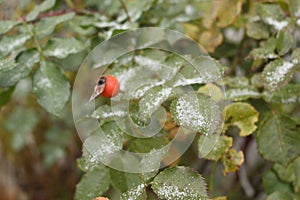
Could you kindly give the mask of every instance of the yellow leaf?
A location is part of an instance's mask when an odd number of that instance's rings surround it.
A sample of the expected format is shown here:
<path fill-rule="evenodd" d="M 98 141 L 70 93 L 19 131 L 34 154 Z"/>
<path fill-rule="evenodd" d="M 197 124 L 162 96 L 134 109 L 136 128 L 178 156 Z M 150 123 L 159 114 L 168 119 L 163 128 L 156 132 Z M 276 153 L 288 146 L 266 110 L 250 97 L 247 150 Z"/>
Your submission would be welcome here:
<path fill-rule="evenodd" d="M 242 151 L 238 151 L 238 152 L 234 149 L 233 148 L 228 151 L 227 151 L 222 158 L 222 162 L 224 166 L 223 171 L 223 173 L 225 176 L 228 172 L 229 173 L 237 171 L 244 162 L 244 155 Z"/>
<path fill-rule="evenodd" d="M 223 40 L 223 36 L 219 31 L 215 30 L 208 30 L 210 31 L 206 31 L 201 34 L 199 39 L 200 45 L 202 45 L 206 51 L 211 52 L 209 53 L 214 52 L 215 48 L 221 44 Z"/>

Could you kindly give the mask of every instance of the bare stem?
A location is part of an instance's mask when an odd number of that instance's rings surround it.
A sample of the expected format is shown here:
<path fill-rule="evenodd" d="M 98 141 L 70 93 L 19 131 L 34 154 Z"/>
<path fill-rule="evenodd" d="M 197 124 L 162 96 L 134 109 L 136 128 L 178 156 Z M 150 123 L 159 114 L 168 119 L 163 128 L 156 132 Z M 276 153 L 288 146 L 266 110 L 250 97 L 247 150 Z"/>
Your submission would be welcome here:
<path fill-rule="evenodd" d="M 122 6 L 122 7 L 124 10 L 126 14 L 128 21 L 131 22 L 131 19 L 127 8 L 126 5 L 123 0 L 119 0 Z"/>
<path fill-rule="evenodd" d="M 24 21 L 23 22 L 23 23 L 29 33 L 32 37 L 34 41 L 36 47 L 40 55 L 41 60 L 45 60 L 42 49 L 40 45 L 34 32 L 29 28 L 28 24 Z"/>
<path fill-rule="evenodd" d="M 215 177 L 218 163 L 216 160 L 213 164 L 213 166 L 212 166 L 210 175 L 209 180 L 209 186 L 208 191 L 209 189 L 210 194 L 212 194 L 214 186 Z"/>

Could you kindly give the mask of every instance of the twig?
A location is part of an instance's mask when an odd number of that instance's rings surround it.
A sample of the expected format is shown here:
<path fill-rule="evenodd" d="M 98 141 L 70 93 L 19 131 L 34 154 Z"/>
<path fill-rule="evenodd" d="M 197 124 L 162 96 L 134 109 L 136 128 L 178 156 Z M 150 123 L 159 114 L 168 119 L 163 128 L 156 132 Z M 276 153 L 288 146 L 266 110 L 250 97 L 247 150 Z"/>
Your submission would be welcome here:
<path fill-rule="evenodd" d="M 42 49 L 40 45 L 34 32 L 31 30 L 26 22 L 26 21 L 21 22 L 23 23 L 23 24 L 26 28 L 29 33 L 33 38 L 35 45 L 40 55 L 41 60 L 45 61 L 43 60 L 45 60 Z"/>
<path fill-rule="evenodd" d="M 211 195 L 213 192 L 214 185 L 216 172 L 217 170 L 218 162 L 216 161 L 212 164 L 213 166 L 211 167 L 211 171 L 209 179 L 209 187 L 208 189 Z"/>
<path fill-rule="evenodd" d="M 123 0 L 119 0 L 122 6 L 122 7 L 124 10 L 126 14 L 128 21 L 131 22 L 131 19 L 127 8 Z"/>

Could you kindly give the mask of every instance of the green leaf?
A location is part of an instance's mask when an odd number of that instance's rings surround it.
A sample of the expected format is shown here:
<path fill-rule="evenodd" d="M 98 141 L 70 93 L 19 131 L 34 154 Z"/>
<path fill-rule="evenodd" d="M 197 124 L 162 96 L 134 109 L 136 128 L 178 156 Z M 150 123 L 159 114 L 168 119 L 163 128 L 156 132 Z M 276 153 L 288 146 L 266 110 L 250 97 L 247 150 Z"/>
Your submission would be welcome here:
<path fill-rule="evenodd" d="M 70 85 L 67 79 L 60 70 L 57 66 L 50 62 L 42 62 L 33 77 L 33 91 L 37 98 L 38 103 L 46 110 L 50 113 L 54 115 L 59 116 L 61 112 L 69 98 L 70 92 Z"/>
<path fill-rule="evenodd" d="M 63 59 L 57 60 L 58 65 L 61 66 L 64 71 L 78 71 L 81 64 L 87 56 L 88 52 L 87 48 L 86 50 L 80 52 L 75 54 L 70 54 L 67 58 Z"/>
<path fill-rule="evenodd" d="M 248 78 L 243 76 L 238 76 L 232 77 L 226 76 L 228 77 L 224 77 L 223 80 L 224 84 L 229 86 L 232 87 L 245 87 L 249 85 L 249 80 Z"/>
<path fill-rule="evenodd" d="M 147 153 L 154 149 L 159 149 L 167 145 L 169 142 L 168 138 L 165 136 L 160 136 L 162 137 L 143 138 L 137 138 L 132 141 L 130 145 L 129 150 L 133 150 L 134 152 L 141 153 Z"/>
<path fill-rule="evenodd" d="M 0 34 L 3 34 L 9 31 L 15 26 L 21 23 L 20 22 L 20 21 L 7 20 L 5 21 L 0 21 Z"/>
<path fill-rule="evenodd" d="M 277 42 L 276 49 L 279 55 L 283 55 L 285 54 L 292 48 L 294 40 L 292 35 L 289 32 L 285 31 L 281 31 L 279 34 L 279 36 L 277 40 Z"/>
<path fill-rule="evenodd" d="M 299 17 L 300 15 L 299 11 L 300 7 L 300 2 L 297 0 L 291 0 L 287 1 L 289 2 L 289 8 L 291 15 L 296 16 L 294 17 Z"/>
<path fill-rule="evenodd" d="M 210 135 L 201 135 L 198 141 L 198 146 L 199 156 L 204 157 L 208 155 L 211 151 L 213 151 L 214 146 L 216 145 L 219 139 L 220 135 L 218 134 L 214 134 Z"/>
<path fill-rule="evenodd" d="M 107 120 L 111 120 L 117 117 L 119 118 L 122 117 L 126 116 L 128 113 L 125 111 L 120 110 L 116 111 L 112 111 L 111 106 L 105 105 L 101 105 L 103 106 L 99 106 L 92 114 L 91 117 L 97 119 L 103 120 L 103 121 Z"/>
<path fill-rule="evenodd" d="M 275 171 L 277 176 L 283 181 L 290 183 L 292 183 L 295 177 L 293 176 L 295 176 L 294 172 L 295 168 L 294 170 L 295 165 L 294 167 L 294 162 L 291 163 L 287 165 L 287 166 L 279 164 L 280 163 L 275 163 L 273 166 L 273 170 Z"/>
<path fill-rule="evenodd" d="M 266 3 L 262 3 L 257 5 L 257 11 L 261 18 L 266 19 L 264 18 L 271 17 L 275 19 L 280 19 L 284 17 L 284 14 L 282 10 L 281 9 L 279 4 Z"/>
<path fill-rule="evenodd" d="M 262 74 L 260 73 L 256 73 L 251 77 L 250 81 L 251 79 L 251 85 L 257 88 L 259 88 L 263 87 L 262 80 Z"/>
<path fill-rule="evenodd" d="M 263 157 L 267 160 L 273 161 L 285 165 L 300 155 L 300 143 L 299 124 L 295 121 L 286 116 L 280 115 L 279 114 L 267 118 L 261 123 L 259 128 L 257 132 L 258 146 L 259 151 Z"/>
<path fill-rule="evenodd" d="M 109 169 L 105 167 L 100 167 L 102 168 L 97 167 L 83 175 L 83 176 L 80 181 L 77 185 L 76 187 L 75 200 L 92 199 L 93 199 L 103 194 L 109 189 L 110 181 Z"/>
<path fill-rule="evenodd" d="M 291 80 L 294 73 L 297 68 L 297 66 L 292 63 L 285 61 L 281 59 L 277 59 L 267 64 L 262 73 L 262 77 L 263 83 L 266 89 L 273 91 L 277 90 L 285 85 Z"/>
<path fill-rule="evenodd" d="M 18 54 L 17 61 L 17 62 L 21 64 L 21 65 L 25 65 L 28 69 L 32 69 L 34 65 L 35 64 L 39 62 L 40 60 L 39 53 L 34 49 L 30 49 L 32 50 L 23 51 L 19 56 Z"/>
<path fill-rule="evenodd" d="M 44 19 L 40 20 L 34 28 L 34 31 L 38 38 L 44 37 L 50 35 L 54 32 L 56 25 L 68 21 L 74 17 L 75 15 L 76 14 L 71 12 L 63 15 L 50 17 L 42 18 Z"/>
<path fill-rule="evenodd" d="M 296 103 L 300 102 L 300 85 L 294 84 L 287 84 L 287 85 L 273 92 L 265 91 L 263 93 L 263 99 L 270 103 L 276 103 L 283 104 Z"/>
<path fill-rule="evenodd" d="M 184 65 L 182 69 L 178 72 L 174 82 L 174 87 L 183 86 L 194 84 L 200 84 L 218 81 L 221 77 L 226 68 L 225 66 L 221 65 L 218 61 L 211 58 L 207 56 L 201 56 L 194 58 L 192 58 L 188 56 L 185 57 L 189 60 L 189 63 Z"/>
<path fill-rule="evenodd" d="M 22 34 L 10 36 L 4 36 L 0 42 L 0 56 L 1 54 L 4 56 L 8 55 L 10 53 L 14 50 L 18 49 L 23 48 L 26 41 L 32 37 L 30 35 L 26 33 L 22 33 Z"/>
<path fill-rule="evenodd" d="M 253 87 L 249 86 L 248 87 L 238 88 L 231 88 L 226 90 L 226 98 L 229 100 L 237 101 L 241 101 L 246 100 L 250 98 L 257 99 L 261 97 L 261 96 L 257 89 Z"/>
<path fill-rule="evenodd" d="M 77 53 L 84 50 L 85 48 L 85 46 L 83 42 L 74 38 L 52 38 L 44 49 L 44 55 L 47 56 L 51 56 L 56 57 L 60 59 L 63 59 L 67 57 L 68 55 Z"/>
<path fill-rule="evenodd" d="M 124 193 L 132 189 L 134 190 L 134 188 L 142 187 L 144 184 L 140 174 L 135 173 L 131 173 L 119 171 L 111 168 L 110 171 L 110 173 L 112 184 L 115 188 Z"/>
<path fill-rule="evenodd" d="M 223 173 L 225 176 L 228 172 L 229 173 L 237 171 L 244 162 L 244 155 L 242 151 L 236 151 L 236 150 L 232 148 L 230 149 L 222 156 L 222 162 L 224 166 Z"/>
<path fill-rule="evenodd" d="M 209 96 L 216 102 L 220 101 L 224 99 L 224 93 L 221 89 L 221 88 L 214 84 L 210 83 L 209 83 L 199 88 L 197 92 L 202 93 L 208 96 Z"/>
<path fill-rule="evenodd" d="M 140 163 L 140 167 L 144 170 L 151 173 L 152 172 L 158 171 L 164 158 L 166 158 L 166 160 L 164 161 L 168 162 L 166 156 L 167 153 L 170 147 L 171 146 L 167 144 L 166 143 L 164 147 L 163 145 L 160 149 L 156 149 L 158 145 L 149 151 L 143 158 Z M 163 142 L 166 141 L 165 139 Z M 143 150 L 145 150 L 144 148 Z"/>
<path fill-rule="evenodd" d="M 294 64 L 299 66 L 300 62 L 300 48 L 295 48 L 297 49 L 294 49 L 292 54 L 291 57 L 291 62 L 294 63 Z"/>
<path fill-rule="evenodd" d="M 183 200 L 181 199 L 189 200 L 193 200 L 198 199 L 205 200 L 209 199 L 206 190 L 206 185 L 202 176 L 196 172 L 191 170 L 190 168 L 180 166 L 178 167 L 168 168 L 158 174 L 155 178 L 152 183 L 152 189 L 157 195 L 160 199 L 173 200 Z"/>
<path fill-rule="evenodd" d="M 266 193 L 268 194 L 272 194 L 273 192 L 280 191 L 284 192 L 291 193 L 291 189 L 289 184 L 280 180 L 276 175 L 273 170 L 269 170 L 263 175 L 263 179 L 262 183 Z"/>
<path fill-rule="evenodd" d="M 227 125 L 235 125 L 239 127 L 241 131 L 240 132 L 240 136 L 245 136 L 249 135 L 255 131 L 257 127 L 256 128 L 255 122 L 257 122 L 259 113 L 256 111 L 254 107 L 247 103 L 243 103 L 237 102 L 239 103 L 234 103 L 227 106 L 225 110 L 226 114 L 225 120 Z"/>
<path fill-rule="evenodd" d="M 277 163 L 274 165 L 274 169 L 280 178 L 282 180 L 288 182 L 293 183 L 294 189 L 295 191 L 299 191 L 300 187 L 300 170 L 299 172 L 300 166 L 300 157 L 298 157 L 298 158 L 294 160 L 286 166 L 282 165 L 281 165 Z"/>
<path fill-rule="evenodd" d="M 145 184 L 141 184 L 139 185 L 134 187 L 127 191 L 121 195 L 121 200 L 147 200 L 146 186 Z"/>
<path fill-rule="evenodd" d="M 9 115 L 5 124 L 5 128 L 11 133 L 12 133 L 11 138 L 11 144 L 12 148 L 16 151 L 20 151 L 28 142 L 28 137 L 32 137 L 30 135 L 33 131 L 38 122 L 38 117 L 34 110 L 26 108 L 26 109 L 22 107 L 16 107 Z"/>
<path fill-rule="evenodd" d="M 259 40 L 260 39 L 268 39 L 269 37 L 269 31 L 267 26 L 260 22 L 250 22 L 248 23 L 247 24 L 247 35 L 252 38 Z"/>
<path fill-rule="evenodd" d="M 274 192 L 268 196 L 266 200 L 294 200 L 292 195 L 286 192 L 281 191 L 278 191 Z"/>
<path fill-rule="evenodd" d="M 204 134 L 211 134 L 216 131 L 219 126 L 221 117 L 218 105 L 214 101 L 208 97 L 202 94 L 188 93 L 181 96 L 177 99 L 172 102 L 171 107 L 171 112 L 172 116 L 177 124 L 186 128 L 192 130 L 200 132 Z"/>
<path fill-rule="evenodd" d="M 86 165 L 89 170 L 95 166 L 99 165 L 99 163 L 106 163 L 106 164 L 110 162 L 115 153 L 121 150 L 123 145 L 123 134 L 116 124 L 113 122 L 108 122 L 110 123 L 106 123 L 101 127 L 97 129 L 84 141 L 83 146 L 83 156 L 86 162 Z"/>
<path fill-rule="evenodd" d="M 216 161 L 220 159 L 225 152 L 229 150 L 229 149 L 232 145 L 232 138 L 225 135 L 223 135 L 219 137 L 216 143 L 212 149 L 208 154 L 203 157 L 206 159 L 212 160 Z M 201 148 L 203 144 L 204 137 L 207 137 L 202 135 L 203 136 L 200 136 L 198 143 L 198 149 L 201 154 Z"/>
<path fill-rule="evenodd" d="M 28 76 L 31 70 L 31 67 L 26 66 L 26 64 L 20 63 L 21 64 L 15 63 L 15 60 L 11 59 L 0 59 L 0 86 L 2 87 L 6 87 L 14 85 L 20 80 L 25 77 Z"/>
<path fill-rule="evenodd" d="M 277 40 L 275 38 L 271 37 L 266 41 L 264 41 L 260 43 L 260 47 L 258 48 L 253 49 L 250 53 L 251 57 L 252 55 L 254 59 L 273 59 L 279 57 L 277 56 L 279 55 L 275 54 L 275 50 L 277 42 Z"/>
<path fill-rule="evenodd" d="M 158 86 L 151 89 L 145 93 L 139 102 L 139 114 L 141 118 L 145 120 L 150 118 L 152 114 L 153 113 L 159 108 L 164 101 L 168 99 L 172 92 L 172 88 Z"/>
<path fill-rule="evenodd" d="M 39 5 L 35 6 L 35 7 L 26 17 L 26 21 L 32 21 L 36 19 L 40 13 L 48 10 L 54 6 L 56 1 L 54 0 L 45 0 L 44 2 Z"/>
<path fill-rule="evenodd" d="M 6 59 L 0 60 L 0 86 L 5 87 L 6 87 L 14 85 L 20 80 L 24 78 L 29 75 L 35 63 L 39 62 L 39 55 L 37 51 L 33 50 L 28 50 L 30 51 L 25 51 L 20 54 L 17 59 L 18 64 L 17 62 L 16 64 L 15 61 L 11 59 Z"/>
<path fill-rule="evenodd" d="M 265 23 L 272 26 L 277 30 L 279 31 L 286 27 L 288 25 L 288 21 L 284 20 L 284 14 L 282 10 L 281 9 L 279 4 L 270 4 L 264 3 L 266 4 L 258 4 L 257 11 L 260 16 Z"/>
<path fill-rule="evenodd" d="M 77 166 L 81 171 L 86 172 L 88 171 L 86 166 L 85 159 L 82 157 L 79 158 L 78 157 L 76 161 L 77 165 Z"/>
<path fill-rule="evenodd" d="M 133 22 L 137 21 L 141 16 L 143 12 L 149 10 L 154 0 L 143 1 L 135 0 L 125 0 L 124 2 L 128 10 L 128 13 L 130 17 L 130 20 Z M 118 17 L 117 21 L 122 21 L 126 19 L 126 14 L 123 9 L 122 12 L 120 16 Z"/>

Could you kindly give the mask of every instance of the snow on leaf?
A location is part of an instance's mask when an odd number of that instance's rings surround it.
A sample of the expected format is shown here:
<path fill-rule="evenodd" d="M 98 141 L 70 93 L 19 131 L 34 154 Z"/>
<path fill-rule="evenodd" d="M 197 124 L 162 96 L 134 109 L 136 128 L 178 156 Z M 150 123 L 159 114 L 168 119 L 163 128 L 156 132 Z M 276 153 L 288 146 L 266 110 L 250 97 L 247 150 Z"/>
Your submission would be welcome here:
<path fill-rule="evenodd" d="M 88 168 L 92 168 L 100 163 L 108 163 L 112 157 L 115 152 L 117 152 L 122 149 L 123 141 L 123 137 L 122 133 L 115 123 L 112 122 L 104 124 L 101 128 L 99 128 L 92 133 L 84 142 L 83 147 L 83 157 L 85 158 Z"/>
<path fill-rule="evenodd" d="M 279 31 L 281 30 L 288 25 L 288 22 L 286 21 L 280 21 L 270 18 L 272 17 L 267 17 L 265 20 L 267 24 L 271 25 L 272 26 L 277 30 Z"/>
<path fill-rule="evenodd" d="M 17 63 L 12 59 L 0 59 L 0 86 L 5 87 L 11 86 L 16 84 L 18 81 L 27 76 L 28 76 L 31 70 L 31 66 L 28 66 L 24 63 Z"/>
<path fill-rule="evenodd" d="M 291 103 L 295 103 L 300 102 L 300 86 L 296 84 L 288 84 L 280 89 L 273 92 L 265 91 L 263 93 L 263 97 L 267 102 L 274 103 L 287 104 Z"/>
<path fill-rule="evenodd" d="M 0 53 L 3 53 L 3 55 L 7 55 L 8 54 L 13 50 L 20 47 L 24 47 L 23 46 L 28 39 L 32 37 L 29 34 L 25 33 L 21 34 L 12 36 L 4 36 L 0 42 Z"/>
<path fill-rule="evenodd" d="M 122 200 L 145 200 L 147 199 L 146 188 L 146 184 L 142 183 L 142 184 L 136 186 L 132 188 L 126 192 L 122 194 L 121 199 Z"/>
<path fill-rule="evenodd" d="M 74 38 L 53 38 L 47 45 L 44 50 L 44 55 L 49 56 L 53 56 L 62 59 L 67 57 L 68 55 L 77 53 L 83 50 L 84 50 L 85 46 L 83 42 Z"/>
<path fill-rule="evenodd" d="M 292 63 L 279 59 L 268 63 L 262 73 L 263 82 L 265 87 L 270 90 L 273 91 L 283 86 L 288 83 L 291 79 L 295 71 L 295 67 L 298 67 Z"/>
<path fill-rule="evenodd" d="M 83 176 L 80 181 L 77 185 L 76 187 L 75 200 L 92 199 L 101 195 L 109 189 L 110 179 L 109 175 L 109 171 L 107 168 L 103 167 L 99 168 L 99 167 L 93 169 L 85 174 Z"/>
<path fill-rule="evenodd" d="M 163 88 L 158 86 L 153 88 L 147 92 L 143 96 L 139 102 L 139 111 L 141 116 L 143 116 L 143 118 L 147 118 L 151 116 L 152 113 L 156 111 L 161 104 L 171 95 L 172 89 L 173 88 Z"/>
<path fill-rule="evenodd" d="M 258 92 L 256 88 L 248 86 L 249 87 L 235 88 L 231 88 L 226 90 L 226 98 L 230 100 L 239 101 L 246 100 L 250 98 L 254 98 L 256 99 L 261 97 L 260 93 Z"/>
<path fill-rule="evenodd" d="M 100 120 L 108 119 L 116 117 L 123 117 L 127 115 L 128 113 L 126 111 L 120 110 L 116 111 L 112 111 L 111 106 L 105 105 L 101 106 L 100 106 L 92 113 L 91 117 L 97 119 L 102 119 Z"/>
<path fill-rule="evenodd" d="M 46 63 L 44 62 L 40 64 L 38 69 L 35 73 L 33 77 L 33 91 L 37 98 L 38 103 L 46 110 L 50 113 L 58 116 L 64 107 L 69 98 L 70 92 L 70 85 L 67 79 L 62 73 L 59 68 L 52 63 L 48 62 Z"/>
<path fill-rule="evenodd" d="M 188 129 L 200 132 L 204 134 L 210 134 L 214 132 L 219 127 L 221 117 L 218 105 L 210 98 L 206 95 L 193 93 L 187 93 L 172 102 L 171 106 L 171 110 L 172 116 L 176 122 L 178 124 Z"/>
<path fill-rule="evenodd" d="M 190 200 L 196 200 L 194 199 L 202 200 L 206 200 L 208 199 L 206 191 L 206 186 L 204 181 L 201 175 L 197 173 L 186 167 L 180 167 L 168 168 L 163 171 L 157 175 L 153 181 L 152 186 L 153 191 L 157 194 L 159 198 L 169 200 L 183 200 L 181 199 Z"/>

